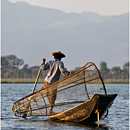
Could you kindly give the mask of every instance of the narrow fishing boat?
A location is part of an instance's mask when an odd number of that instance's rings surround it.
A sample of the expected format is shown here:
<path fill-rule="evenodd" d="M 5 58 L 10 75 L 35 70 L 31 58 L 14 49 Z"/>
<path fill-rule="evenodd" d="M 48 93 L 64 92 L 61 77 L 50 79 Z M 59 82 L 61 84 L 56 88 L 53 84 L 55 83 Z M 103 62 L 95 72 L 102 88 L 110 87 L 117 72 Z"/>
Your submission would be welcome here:
<path fill-rule="evenodd" d="M 49 116 L 51 119 L 56 120 L 67 121 L 85 123 L 90 123 L 98 121 L 98 125 L 99 125 L 99 121 L 102 117 L 106 117 L 108 114 L 108 110 L 112 104 L 117 95 L 118 94 L 107 94 L 107 91 L 104 84 L 103 80 L 99 71 L 95 64 L 91 62 L 88 62 L 87 64 L 82 67 L 78 69 L 72 74 L 62 78 L 58 81 L 48 86 L 53 91 L 56 87 L 57 89 L 57 97 L 55 103 L 53 107 L 53 112 L 50 116 L 49 113 L 49 109 L 50 105 L 48 101 L 47 96 L 45 93 L 46 88 L 43 89 L 39 91 L 34 92 L 27 96 L 22 98 L 15 102 L 14 103 L 12 107 L 12 110 L 15 116 L 20 117 L 24 117 L 25 113 L 27 117 L 36 116 Z M 36 80 L 34 89 L 35 88 L 38 80 Z M 39 78 L 39 73 L 38 76 Z"/>

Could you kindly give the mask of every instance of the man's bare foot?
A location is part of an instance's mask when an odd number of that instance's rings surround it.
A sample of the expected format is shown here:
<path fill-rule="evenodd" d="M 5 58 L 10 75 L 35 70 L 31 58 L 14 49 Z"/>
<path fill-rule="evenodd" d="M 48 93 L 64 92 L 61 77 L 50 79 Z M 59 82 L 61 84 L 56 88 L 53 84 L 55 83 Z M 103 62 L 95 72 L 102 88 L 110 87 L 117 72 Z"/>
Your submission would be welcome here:
<path fill-rule="evenodd" d="M 52 111 L 49 111 L 49 115 L 52 115 Z"/>
<path fill-rule="evenodd" d="M 52 115 L 52 111 L 53 107 L 51 106 L 49 111 L 49 115 Z"/>

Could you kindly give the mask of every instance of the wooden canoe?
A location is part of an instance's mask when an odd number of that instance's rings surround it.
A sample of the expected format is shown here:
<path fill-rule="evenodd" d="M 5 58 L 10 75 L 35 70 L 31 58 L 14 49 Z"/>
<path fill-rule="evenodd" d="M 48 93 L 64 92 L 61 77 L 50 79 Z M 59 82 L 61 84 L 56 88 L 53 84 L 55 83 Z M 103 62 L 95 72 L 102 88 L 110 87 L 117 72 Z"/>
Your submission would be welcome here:
<path fill-rule="evenodd" d="M 49 116 L 51 119 L 65 121 L 77 122 L 84 123 L 94 122 L 97 121 L 97 112 L 99 112 L 99 120 L 108 109 L 112 104 L 114 99 L 116 98 L 117 94 L 110 95 L 106 95 L 94 94 L 92 98 L 91 99 L 84 102 L 68 110 L 55 115 Z"/>

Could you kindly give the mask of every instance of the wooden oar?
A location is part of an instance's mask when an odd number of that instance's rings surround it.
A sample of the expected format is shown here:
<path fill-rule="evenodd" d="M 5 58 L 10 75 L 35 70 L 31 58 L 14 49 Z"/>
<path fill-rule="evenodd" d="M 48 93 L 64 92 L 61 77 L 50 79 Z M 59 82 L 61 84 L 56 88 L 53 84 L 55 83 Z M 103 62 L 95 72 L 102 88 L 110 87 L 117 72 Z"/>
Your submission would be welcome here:
<path fill-rule="evenodd" d="M 35 81 L 35 82 L 32 93 L 34 93 L 36 87 L 40 74 L 42 70 L 42 66 L 45 62 L 45 61 L 45 59 L 41 60 L 44 61 L 43 63 L 42 61 L 42 63 L 39 70 L 37 77 Z"/>

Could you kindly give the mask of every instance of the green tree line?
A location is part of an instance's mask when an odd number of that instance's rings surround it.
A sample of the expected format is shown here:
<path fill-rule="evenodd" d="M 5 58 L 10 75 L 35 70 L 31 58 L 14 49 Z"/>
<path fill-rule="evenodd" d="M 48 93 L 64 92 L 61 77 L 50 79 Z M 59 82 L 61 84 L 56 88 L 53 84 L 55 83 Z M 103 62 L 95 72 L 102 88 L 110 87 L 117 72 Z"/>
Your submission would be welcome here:
<path fill-rule="evenodd" d="M 122 68 L 122 70 L 120 66 L 113 66 L 110 70 L 107 66 L 107 63 L 104 61 L 103 60 L 100 64 L 100 72 L 104 80 L 105 79 L 120 79 L 125 80 L 129 79 L 129 62 L 125 62 Z"/>
<path fill-rule="evenodd" d="M 30 68 L 28 64 L 24 64 L 24 60 L 22 59 L 17 58 L 15 55 L 10 55 L 6 56 L 1 56 L 1 78 L 12 79 L 35 79 L 37 76 L 40 66 L 35 66 L 31 67 Z M 100 66 L 100 70 L 99 68 L 102 77 L 104 78 L 102 79 L 121 79 L 125 80 L 129 79 L 129 62 L 124 63 L 123 68 L 122 66 L 122 70 L 120 66 L 115 66 L 110 69 L 107 67 L 107 63 L 105 61 L 101 61 Z M 48 71 L 43 71 L 40 76 L 41 80 L 42 79 L 46 76 L 47 72 Z M 78 68 L 80 67 L 75 67 L 75 71 Z M 21 69 L 20 66 L 23 66 Z"/>

